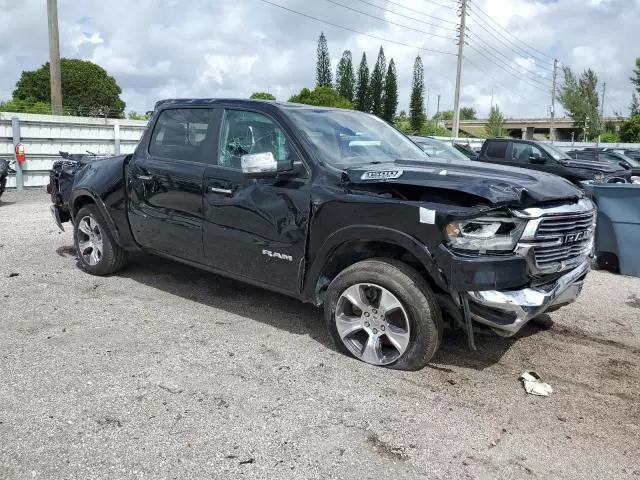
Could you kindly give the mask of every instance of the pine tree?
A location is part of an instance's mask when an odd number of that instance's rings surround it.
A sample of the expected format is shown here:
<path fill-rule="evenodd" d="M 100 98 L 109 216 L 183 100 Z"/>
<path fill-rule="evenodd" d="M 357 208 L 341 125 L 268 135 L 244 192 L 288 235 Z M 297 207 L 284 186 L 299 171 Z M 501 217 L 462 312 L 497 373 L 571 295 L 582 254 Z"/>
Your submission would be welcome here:
<path fill-rule="evenodd" d="M 637 95 L 634 91 L 632 94 L 632 102 L 629 108 L 630 110 L 630 116 L 634 117 L 632 116 L 640 115 L 640 103 Z"/>
<path fill-rule="evenodd" d="M 386 60 L 382 46 L 380 47 L 379 54 L 371 76 L 371 83 L 369 92 L 370 96 L 371 113 L 379 117 L 382 117 L 384 112 L 384 106 L 383 99 L 385 84 Z"/>
<path fill-rule="evenodd" d="M 504 117 L 497 105 L 494 105 L 491 109 L 487 124 L 485 126 L 485 131 L 488 137 L 499 137 L 503 136 L 504 128 Z"/>
<path fill-rule="evenodd" d="M 329 52 L 326 37 L 322 31 L 318 41 L 317 54 L 316 81 L 316 86 L 323 86 L 332 87 L 332 77 Z"/>
<path fill-rule="evenodd" d="M 355 97 L 355 109 L 368 113 L 370 104 L 369 99 L 369 71 L 365 53 L 363 53 L 362 59 L 357 73 Z"/>
<path fill-rule="evenodd" d="M 631 82 L 634 86 L 636 91 L 635 93 L 640 94 L 640 57 L 639 57 L 635 59 L 635 64 L 636 68 L 633 71 L 633 76 L 629 78 Z"/>
<path fill-rule="evenodd" d="M 419 55 L 417 56 L 414 63 L 412 87 L 410 102 L 410 121 L 412 129 L 418 133 L 421 129 L 425 121 L 424 104 L 424 70 L 422 61 Z"/>
<path fill-rule="evenodd" d="M 391 59 L 386 76 L 383 107 L 383 113 L 382 118 L 388 122 L 393 122 L 398 104 L 398 95 L 397 74 L 394 61 L 395 60 Z"/>
<path fill-rule="evenodd" d="M 355 76 L 354 72 L 351 52 L 349 50 L 345 50 L 342 55 L 342 57 L 338 64 L 336 74 L 336 89 L 341 96 L 348 99 L 351 102 L 353 102 L 355 83 Z"/>

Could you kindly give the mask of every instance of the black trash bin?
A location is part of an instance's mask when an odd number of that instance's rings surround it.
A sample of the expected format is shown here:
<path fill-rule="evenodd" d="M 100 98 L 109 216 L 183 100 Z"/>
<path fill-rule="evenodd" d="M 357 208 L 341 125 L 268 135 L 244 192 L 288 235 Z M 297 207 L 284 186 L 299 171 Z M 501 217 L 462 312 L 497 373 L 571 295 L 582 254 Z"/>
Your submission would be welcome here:
<path fill-rule="evenodd" d="M 640 277 L 640 184 L 599 184 L 591 183 L 583 185 L 592 195 L 598 209 L 598 213 L 595 240 L 595 249 L 600 265 L 603 261 L 609 265 L 617 265 L 620 273 L 626 275 Z"/>

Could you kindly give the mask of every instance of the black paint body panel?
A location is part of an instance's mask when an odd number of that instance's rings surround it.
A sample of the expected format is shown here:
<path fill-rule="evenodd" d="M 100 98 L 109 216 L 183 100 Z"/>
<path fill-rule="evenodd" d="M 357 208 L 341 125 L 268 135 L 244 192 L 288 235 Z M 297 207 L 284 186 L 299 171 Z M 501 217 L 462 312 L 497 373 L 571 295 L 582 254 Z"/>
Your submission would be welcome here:
<path fill-rule="evenodd" d="M 437 290 L 444 292 L 514 288 L 521 287 L 531 281 L 524 260 L 516 257 L 484 256 L 459 257 L 444 247 L 444 226 L 453 219 L 469 218 L 502 206 L 521 207 L 540 204 L 576 201 L 583 194 L 568 182 L 555 176 L 519 169 L 506 169 L 474 162 L 400 162 L 344 171 L 331 167 L 287 114 L 290 108 L 315 108 L 270 102 L 231 100 L 174 100 L 159 103 L 135 154 L 88 162 L 76 172 L 69 208 L 74 215 L 83 201 L 94 201 L 107 219 L 118 243 L 129 250 L 142 249 L 319 304 L 318 287 L 325 270 L 341 247 L 352 245 L 357 249 L 367 243 L 400 247 L 419 262 Z M 297 168 L 296 172 L 269 179 L 247 179 L 239 171 L 219 167 L 216 162 L 219 136 L 212 135 L 207 156 L 192 162 L 174 162 L 150 156 L 147 148 L 155 121 L 162 110 L 182 107 L 215 109 L 212 127 L 219 130 L 223 109 L 240 108 L 262 113 L 276 121 L 287 136 Z M 361 180 L 364 171 L 402 169 L 402 174 L 395 180 Z M 420 207 L 435 211 L 434 222 L 421 222 Z M 420 192 L 418 198 L 407 198 L 403 191 Z"/>

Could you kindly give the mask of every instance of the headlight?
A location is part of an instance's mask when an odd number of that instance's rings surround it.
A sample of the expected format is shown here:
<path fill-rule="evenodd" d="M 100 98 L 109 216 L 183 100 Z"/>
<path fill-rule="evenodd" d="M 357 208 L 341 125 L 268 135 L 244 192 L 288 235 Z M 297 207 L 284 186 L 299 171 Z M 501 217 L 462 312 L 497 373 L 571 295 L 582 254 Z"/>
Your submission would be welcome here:
<path fill-rule="evenodd" d="M 525 227 L 526 222 L 516 218 L 487 216 L 478 218 L 453 222 L 446 226 L 446 234 L 452 247 L 456 249 L 481 252 L 490 251 L 512 251 L 515 247 Z"/>

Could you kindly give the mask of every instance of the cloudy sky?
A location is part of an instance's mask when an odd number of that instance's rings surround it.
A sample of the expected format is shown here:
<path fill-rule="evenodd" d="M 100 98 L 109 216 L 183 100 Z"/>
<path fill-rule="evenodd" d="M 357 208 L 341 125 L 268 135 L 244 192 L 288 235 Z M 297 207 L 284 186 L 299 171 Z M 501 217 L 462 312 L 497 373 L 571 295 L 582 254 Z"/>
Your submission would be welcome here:
<path fill-rule="evenodd" d="M 382 44 L 388 60 L 395 59 L 399 74 L 400 108 L 408 107 L 412 65 L 416 55 L 422 55 L 429 94 L 428 113 L 435 114 L 437 98 L 441 94 L 440 110 L 452 109 L 457 49 L 453 38 L 458 20 L 455 0 L 273 0 L 268 2 L 362 33 L 356 33 L 287 11 L 262 0 L 58 0 L 61 50 L 62 56 L 92 60 L 106 69 L 121 85 L 128 110 L 144 111 L 152 109 L 156 100 L 169 97 L 247 97 L 254 91 L 269 91 L 281 100 L 315 82 L 316 41 L 322 30 L 327 36 L 334 69 L 343 50 L 350 49 L 357 63 L 365 51 L 371 68 Z M 605 115 L 620 111 L 626 114 L 632 90 L 628 77 L 640 52 L 636 36 L 640 25 L 640 0 L 469 0 L 468 37 L 463 68 L 462 105 L 472 106 L 485 117 L 493 97 L 508 117 L 537 117 L 548 116 L 553 57 L 579 71 L 591 66 L 606 85 Z M 0 0 L 0 100 L 8 99 L 22 70 L 36 69 L 48 60 L 46 0 Z"/>

